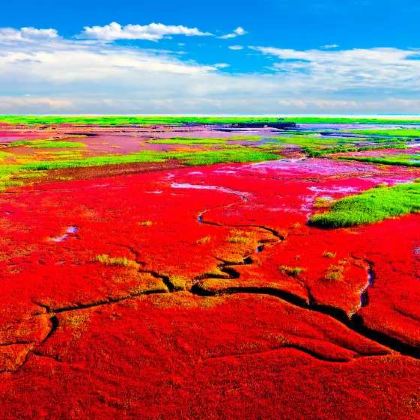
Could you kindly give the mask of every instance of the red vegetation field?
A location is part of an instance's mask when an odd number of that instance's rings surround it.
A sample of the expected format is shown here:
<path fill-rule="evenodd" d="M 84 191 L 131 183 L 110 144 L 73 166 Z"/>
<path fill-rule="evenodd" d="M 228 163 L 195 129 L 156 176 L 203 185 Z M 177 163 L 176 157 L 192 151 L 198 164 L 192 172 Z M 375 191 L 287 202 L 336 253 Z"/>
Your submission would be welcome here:
<path fill-rule="evenodd" d="M 186 167 L 168 164 L 149 170 L 139 167 L 137 173 L 106 176 L 102 168 L 86 177 L 72 173 L 72 179 L 55 174 L 32 184 L 0 192 L 0 395 L 3 418 L 121 418 L 414 418 L 419 416 L 420 349 L 419 214 L 413 214 L 375 224 L 345 229 L 324 230 L 306 225 L 309 215 L 317 211 L 317 203 L 362 191 L 383 183 L 393 184 L 418 178 L 420 170 L 326 159 L 282 160 L 272 162 Z"/>

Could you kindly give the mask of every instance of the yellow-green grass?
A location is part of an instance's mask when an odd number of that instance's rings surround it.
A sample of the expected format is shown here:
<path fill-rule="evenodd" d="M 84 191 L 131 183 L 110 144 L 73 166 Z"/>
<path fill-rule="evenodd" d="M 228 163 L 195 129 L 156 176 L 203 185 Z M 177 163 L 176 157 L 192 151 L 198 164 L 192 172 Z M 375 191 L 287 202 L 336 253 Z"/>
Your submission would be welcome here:
<path fill-rule="evenodd" d="M 136 261 L 129 259 L 125 257 L 112 257 L 106 254 L 102 254 L 95 257 L 95 261 L 99 262 L 102 264 L 109 266 L 119 266 L 137 268 L 139 267 L 139 265 Z"/>
<path fill-rule="evenodd" d="M 10 154 L 10 153 L 2 151 L 0 151 L 0 161 L 2 162 L 11 157 L 12 157 L 14 156 Z"/>
<path fill-rule="evenodd" d="M 12 187 L 20 186 L 26 184 L 24 183 L 31 179 L 38 178 L 43 175 L 42 174 L 26 170 L 24 170 L 22 165 L 0 165 L 0 192 Z"/>
<path fill-rule="evenodd" d="M 279 270 L 284 274 L 290 277 L 299 277 L 302 273 L 306 271 L 306 269 L 301 267 L 295 266 L 291 266 L 283 265 L 279 267 Z"/>

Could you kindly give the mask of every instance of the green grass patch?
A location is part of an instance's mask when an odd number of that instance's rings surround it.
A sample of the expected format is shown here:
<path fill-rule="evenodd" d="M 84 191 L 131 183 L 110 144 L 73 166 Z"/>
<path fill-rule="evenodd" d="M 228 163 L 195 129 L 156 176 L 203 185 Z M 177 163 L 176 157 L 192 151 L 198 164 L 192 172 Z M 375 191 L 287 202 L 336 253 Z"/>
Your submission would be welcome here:
<path fill-rule="evenodd" d="M 300 147 L 305 154 L 310 157 L 322 157 L 330 154 L 352 152 L 390 148 L 395 148 L 404 149 L 407 147 L 403 139 L 390 142 L 387 139 L 387 144 L 382 144 L 383 139 L 371 139 L 374 144 L 364 145 L 359 145 L 363 140 L 358 138 L 332 137 L 326 136 L 312 135 L 310 136 L 287 136 L 273 137 L 272 143 L 280 142 L 286 144 L 292 144 Z"/>
<path fill-rule="evenodd" d="M 90 157 L 80 159 L 57 161 L 32 162 L 22 165 L 23 170 L 48 170 L 109 165 L 117 165 L 135 163 L 159 163 L 164 162 L 169 159 L 176 159 L 181 161 L 187 165 L 208 165 L 225 162 L 253 162 L 278 159 L 280 157 L 273 153 L 260 151 L 256 149 L 244 148 L 238 149 L 215 150 L 190 152 L 167 152 L 143 151 L 126 155 L 113 155 Z"/>
<path fill-rule="evenodd" d="M 280 159 L 279 155 L 267 151 L 263 151 L 253 148 L 244 147 L 244 148 L 225 149 L 191 152 L 177 152 L 167 153 L 171 157 L 180 160 L 186 164 L 191 166 L 208 165 L 227 162 L 230 163 L 235 163 L 256 162 Z"/>
<path fill-rule="evenodd" d="M 20 167 L 16 165 L 1 165 L 0 168 L 0 191 L 2 191 L 8 188 L 8 187 L 16 185 L 16 181 L 13 181 L 12 178 L 20 169 Z"/>
<path fill-rule="evenodd" d="M 416 138 L 420 138 L 420 129 L 409 129 L 403 128 L 405 129 L 360 129 L 362 130 L 356 129 L 350 130 L 347 132 L 368 136 L 380 136 L 395 137 Z"/>
<path fill-rule="evenodd" d="M 28 163 L 22 166 L 23 169 L 28 170 L 48 170 L 98 166 L 113 165 L 136 163 L 159 163 L 165 161 L 165 154 L 163 153 L 151 151 L 143 151 L 137 153 L 125 155 L 112 155 L 89 157 L 78 159 L 36 162 Z"/>
<path fill-rule="evenodd" d="M 325 213 L 313 215 L 309 221 L 310 225 L 326 228 L 333 228 L 346 227 L 377 222 L 388 218 L 400 216 L 411 213 L 415 213 L 420 211 L 420 182 L 417 180 L 416 182 L 398 185 L 391 187 L 384 187 L 374 188 L 357 195 L 346 197 L 335 202 L 331 207 L 330 211 Z"/>
<path fill-rule="evenodd" d="M 307 116 L 290 116 L 282 118 L 285 121 L 290 122 L 294 122 L 298 124 L 376 124 L 381 125 L 396 124 L 401 125 L 420 124 L 420 116 L 416 117 L 408 118 L 387 118 L 378 116 L 372 117 L 351 117 L 353 116 L 345 117 L 323 116 L 313 116 L 315 117 Z"/>
<path fill-rule="evenodd" d="M 198 117 L 190 116 L 161 116 L 157 115 L 143 116 L 124 116 L 118 115 L 96 116 L 40 116 L 0 115 L 0 122 L 17 125 L 28 125 L 61 124 L 90 125 L 113 126 L 138 125 L 171 125 L 194 124 L 224 124 L 247 123 L 262 123 L 279 122 L 279 118 L 273 117 L 236 117 L 214 116 L 202 116 Z"/>
<path fill-rule="evenodd" d="M 319 135 L 316 134 L 312 135 L 304 135 L 282 136 L 272 137 L 267 143 L 271 145 L 280 143 L 283 144 L 299 146 L 305 154 L 311 157 L 315 157 L 320 156 L 326 153 L 333 147 L 337 147 L 337 144 L 342 143 L 346 141 L 345 139 L 340 139 L 332 137 L 322 137 Z"/>
<path fill-rule="evenodd" d="M 300 124 L 354 124 L 358 123 L 363 124 L 397 124 L 401 125 L 418 124 L 420 121 L 420 117 L 407 118 L 359 117 L 341 117 L 319 116 L 313 117 L 307 116 L 267 117 L 262 116 L 257 117 L 247 116 L 230 117 L 224 116 L 189 116 L 141 115 L 135 116 L 113 115 L 81 116 L 31 115 L 0 115 L 0 122 L 12 124 L 72 124 L 83 125 L 87 124 L 108 125 L 145 125 L 168 124 L 221 124 L 250 123 L 254 122 L 263 123 L 278 122 L 279 120 L 287 122 L 294 122 Z"/>
<path fill-rule="evenodd" d="M 0 165 L 0 191 L 4 190 L 12 186 L 18 186 L 22 185 L 29 179 L 45 175 L 38 172 L 53 170 L 114 165 L 122 165 L 136 163 L 162 163 L 168 160 L 178 160 L 184 164 L 193 166 L 198 165 L 208 165 L 225 162 L 252 162 L 279 159 L 278 155 L 253 148 L 232 148 L 212 150 L 201 150 L 189 152 L 169 152 L 143 151 L 126 155 L 109 155 L 79 158 L 74 158 L 68 154 L 58 154 L 55 160 L 21 162 L 15 165 Z"/>
<path fill-rule="evenodd" d="M 364 162 L 381 164 L 388 165 L 394 165 L 416 167 L 420 167 L 420 158 L 418 154 L 403 154 L 405 155 L 385 156 L 372 157 L 368 156 L 358 156 L 340 157 L 340 159 L 347 160 L 351 160 Z"/>
<path fill-rule="evenodd" d="M 25 184 L 29 180 L 37 178 L 44 175 L 39 173 L 34 173 L 30 171 L 24 170 L 22 165 L 0 165 L 0 192 L 5 190 L 11 187 L 21 186 Z"/>
<path fill-rule="evenodd" d="M 316 149 L 316 148 L 306 146 L 302 148 L 306 155 L 310 157 L 321 157 L 333 154 L 341 153 L 360 152 L 364 151 L 377 150 L 391 148 L 405 149 L 407 147 L 404 145 L 393 145 L 379 146 L 375 145 L 365 146 L 343 145 L 345 146 L 337 146 L 321 148 Z"/>
<path fill-rule="evenodd" d="M 30 146 L 28 147 L 37 148 L 81 148 L 85 147 L 85 144 L 80 142 L 63 141 L 55 140 L 23 140 L 21 141 L 17 141 L 10 143 L 9 147 Z"/>

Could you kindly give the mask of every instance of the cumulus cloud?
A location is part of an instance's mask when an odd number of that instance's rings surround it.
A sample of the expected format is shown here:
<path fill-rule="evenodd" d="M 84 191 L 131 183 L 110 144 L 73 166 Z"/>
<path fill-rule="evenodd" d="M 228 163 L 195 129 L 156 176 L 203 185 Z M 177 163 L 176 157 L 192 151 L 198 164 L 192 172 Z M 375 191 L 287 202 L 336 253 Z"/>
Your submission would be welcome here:
<path fill-rule="evenodd" d="M 295 82 L 299 81 L 303 84 L 320 85 L 326 90 L 336 90 L 361 88 L 369 90 L 376 89 L 411 89 L 420 91 L 420 50 L 406 50 L 394 48 L 383 48 L 336 50 L 306 50 L 302 51 L 290 49 L 282 49 L 270 47 L 252 47 L 257 51 L 277 59 L 273 66 L 276 71 L 285 74 L 288 79 L 293 78 Z"/>
<path fill-rule="evenodd" d="M 136 25 L 130 24 L 123 26 L 116 22 L 113 22 L 104 26 L 86 26 L 80 36 L 82 37 L 104 41 L 127 40 L 140 40 L 157 41 L 167 37 L 176 35 L 191 36 L 210 36 L 211 34 L 207 32 L 203 32 L 197 28 L 191 28 L 181 25 L 167 25 L 160 23 L 153 23 L 145 25 Z"/>
<path fill-rule="evenodd" d="M 220 39 L 233 39 L 247 34 L 247 30 L 246 32 L 245 29 L 241 27 L 237 27 L 232 33 L 227 34 L 220 37 Z"/>
<path fill-rule="evenodd" d="M 112 43 L 80 39 L 63 39 L 56 31 L 31 28 L 31 31 L 0 29 L 0 79 L 0 113 L 248 113 L 347 113 L 413 113 L 420 112 L 419 87 L 419 51 L 397 49 L 333 50 L 314 50 L 304 51 L 266 47 L 253 47 L 254 51 L 272 60 L 272 70 L 240 74 L 223 71 L 228 63 L 204 65 L 164 51 L 119 46 Z"/>
<path fill-rule="evenodd" d="M 0 42 L 20 42 L 24 41 L 29 42 L 33 42 L 45 39 L 53 39 L 58 38 L 58 32 L 54 29 L 38 29 L 31 27 L 23 27 L 19 29 L 9 28 L 0 28 Z"/>

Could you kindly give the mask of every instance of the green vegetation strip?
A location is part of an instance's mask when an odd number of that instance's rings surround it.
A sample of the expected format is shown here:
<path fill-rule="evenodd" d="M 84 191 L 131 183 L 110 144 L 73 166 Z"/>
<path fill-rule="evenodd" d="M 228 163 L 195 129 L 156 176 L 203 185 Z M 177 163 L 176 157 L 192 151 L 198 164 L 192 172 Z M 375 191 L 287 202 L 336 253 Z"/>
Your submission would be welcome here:
<path fill-rule="evenodd" d="M 38 177 L 37 171 L 41 171 L 86 167 L 91 167 L 111 165 L 121 165 L 135 163 L 162 163 L 170 159 L 178 160 L 186 165 L 194 166 L 199 165 L 209 165 L 226 162 L 254 162 L 279 159 L 279 155 L 269 152 L 262 151 L 252 148 L 239 147 L 237 148 L 199 151 L 195 152 L 168 152 L 144 151 L 126 155 L 110 155 L 64 160 L 42 161 L 38 161 L 17 165 L 4 165 L 0 166 L 0 191 L 12 186 L 22 185 L 25 179 Z"/>
<path fill-rule="evenodd" d="M 300 147 L 305 154 L 310 157 L 322 157 L 330 154 L 385 149 L 389 148 L 398 149 L 405 149 L 407 146 L 404 140 L 391 138 L 386 140 L 373 138 L 368 140 L 373 144 L 360 145 L 361 142 L 366 142 L 366 140 L 358 138 L 325 137 L 316 134 L 307 136 L 300 135 L 288 136 L 283 136 L 273 137 L 269 142 L 270 144 L 275 143 L 292 144 Z"/>
<path fill-rule="evenodd" d="M 178 137 L 163 139 L 157 139 L 149 140 L 148 142 L 153 144 L 182 145 L 224 145 L 231 141 L 248 141 L 252 142 L 261 140 L 261 136 L 253 135 L 248 136 L 244 135 L 245 136 L 236 136 L 221 138 L 196 138 L 182 137 Z"/>
<path fill-rule="evenodd" d="M 392 124 L 405 125 L 420 124 L 420 116 L 401 118 L 396 117 L 394 118 L 387 118 L 378 116 L 372 117 L 355 117 L 349 116 L 349 117 L 319 116 L 312 117 L 300 116 L 295 117 L 293 116 L 283 117 L 284 121 L 290 122 L 294 122 L 300 124 L 374 124 L 387 125 Z"/>
<path fill-rule="evenodd" d="M 348 131 L 355 134 L 370 136 L 378 136 L 395 137 L 416 138 L 420 138 L 420 129 L 364 129 L 362 130 L 356 129 Z"/>
<path fill-rule="evenodd" d="M 8 115 L 0 115 L 0 122 L 17 125 L 23 124 L 27 125 L 62 124 L 93 125 L 109 126 L 140 125 L 158 125 L 173 124 L 177 125 L 186 124 L 223 124 L 246 123 L 263 123 L 278 122 L 279 118 L 273 117 L 243 117 L 205 116 L 201 117 L 185 116 L 117 116 L 57 116 L 30 116 Z"/>
<path fill-rule="evenodd" d="M 9 147 L 28 146 L 35 148 L 81 148 L 85 147 L 85 144 L 80 142 L 47 140 L 23 140 L 21 141 L 16 141 L 9 144 Z"/>
<path fill-rule="evenodd" d="M 118 115 L 96 116 L 42 116 L 0 115 L 0 122 L 12 124 L 84 124 L 107 125 L 117 126 L 118 125 L 146 125 L 169 124 L 221 124 L 250 123 L 254 122 L 263 123 L 277 122 L 280 120 L 287 122 L 295 122 L 299 124 L 354 124 L 358 123 L 363 124 L 392 124 L 405 125 L 420 124 L 420 117 L 405 118 L 357 117 L 307 117 L 303 116 L 273 117 L 240 116 L 236 117 L 218 116 L 165 116 L 159 115 L 141 116 L 124 116 Z"/>
<path fill-rule="evenodd" d="M 227 139 L 219 138 L 188 138 L 176 137 L 178 138 L 158 139 L 154 140 L 150 140 L 147 142 L 154 144 L 179 145 L 216 145 L 225 144 Z"/>
<path fill-rule="evenodd" d="M 255 162 L 280 159 L 280 156 L 276 154 L 252 148 L 236 148 L 234 149 L 229 149 L 213 150 L 194 152 L 176 152 L 168 154 L 173 158 L 179 159 L 188 165 L 194 166 L 203 165 L 210 165 L 218 163 L 236 163 Z"/>
<path fill-rule="evenodd" d="M 391 145 L 387 145 L 355 146 L 351 145 L 345 146 L 336 146 L 325 148 L 321 148 L 317 149 L 310 147 L 306 146 L 301 149 L 310 157 L 320 157 L 332 154 L 354 152 L 369 151 L 373 150 L 390 149 L 388 148 L 397 149 L 405 149 L 408 147 L 404 144 L 393 144 Z"/>
<path fill-rule="evenodd" d="M 377 157 L 359 156 L 353 156 L 339 157 L 339 159 L 346 160 L 351 160 L 364 162 L 381 164 L 388 165 L 394 165 L 416 167 L 420 167 L 420 159 L 418 154 L 414 155 L 406 154 L 407 155 L 381 156 Z"/>
<path fill-rule="evenodd" d="M 21 165 L 0 165 L 0 191 L 6 190 L 8 188 L 12 187 L 21 186 L 29 179 L 33 179 L 42 176 L 42 173 L 38 173 L 26 170 L 25 171 Z"/>
<path fill-rule="evenodd" d="M 188 165 L 209 165 L 217 163 L 230 162 L 252 162 L 279 159 L 279 156 L 273 153 L 260 151 L 256 149 L 246 148 L 237 148 L 233 149 L 210 150 L 193 152 L 164 152 L 146 151 L 125 155 L 109 155 L 62 161 L 54 161 L 32 162 L 21 166 L 23 170 L 48 170 L 84 167 L 138 163 L 162 163 L 169 159 L 176 159 L 181 161 Z"/>
<path fill-rule="evenodd" d="M 402 184 L 391 187 L 380 187 L 368 190 L 358 195 L 346 197 L 335 202 L 332 206 L 329 212 L 320 214 L 312 215 L 308 224 L 324 228 L 335 228 L 346 227 L 377 222 L 392 217 L 400 216 L 411 213 L 418 213 L 420 210 L 420 179 L 412 183 Z"/>
<path fill-rule="evenodd" d="M 11 186 L 16 185 L 16 182 L 12 181 L 12 176 L 18 172 L 20 168 L 19 166 L 7 165 L 1 165 L 0 168 L 0 191 L 1 191 Z"/>
<path fill-rule="evenodd" d="M 79 159 L 36 162 L 33 162 L 22 165 L 22 169 L 27 170 L 47 170 L 62 169 L 98 166 L 137 163 L 157 163 L 165 161 L 164 155 L 165 154 L 151 151 L 141 151 L 143 152 L 125 155 L 112 155 L 89 157 Z"/>

